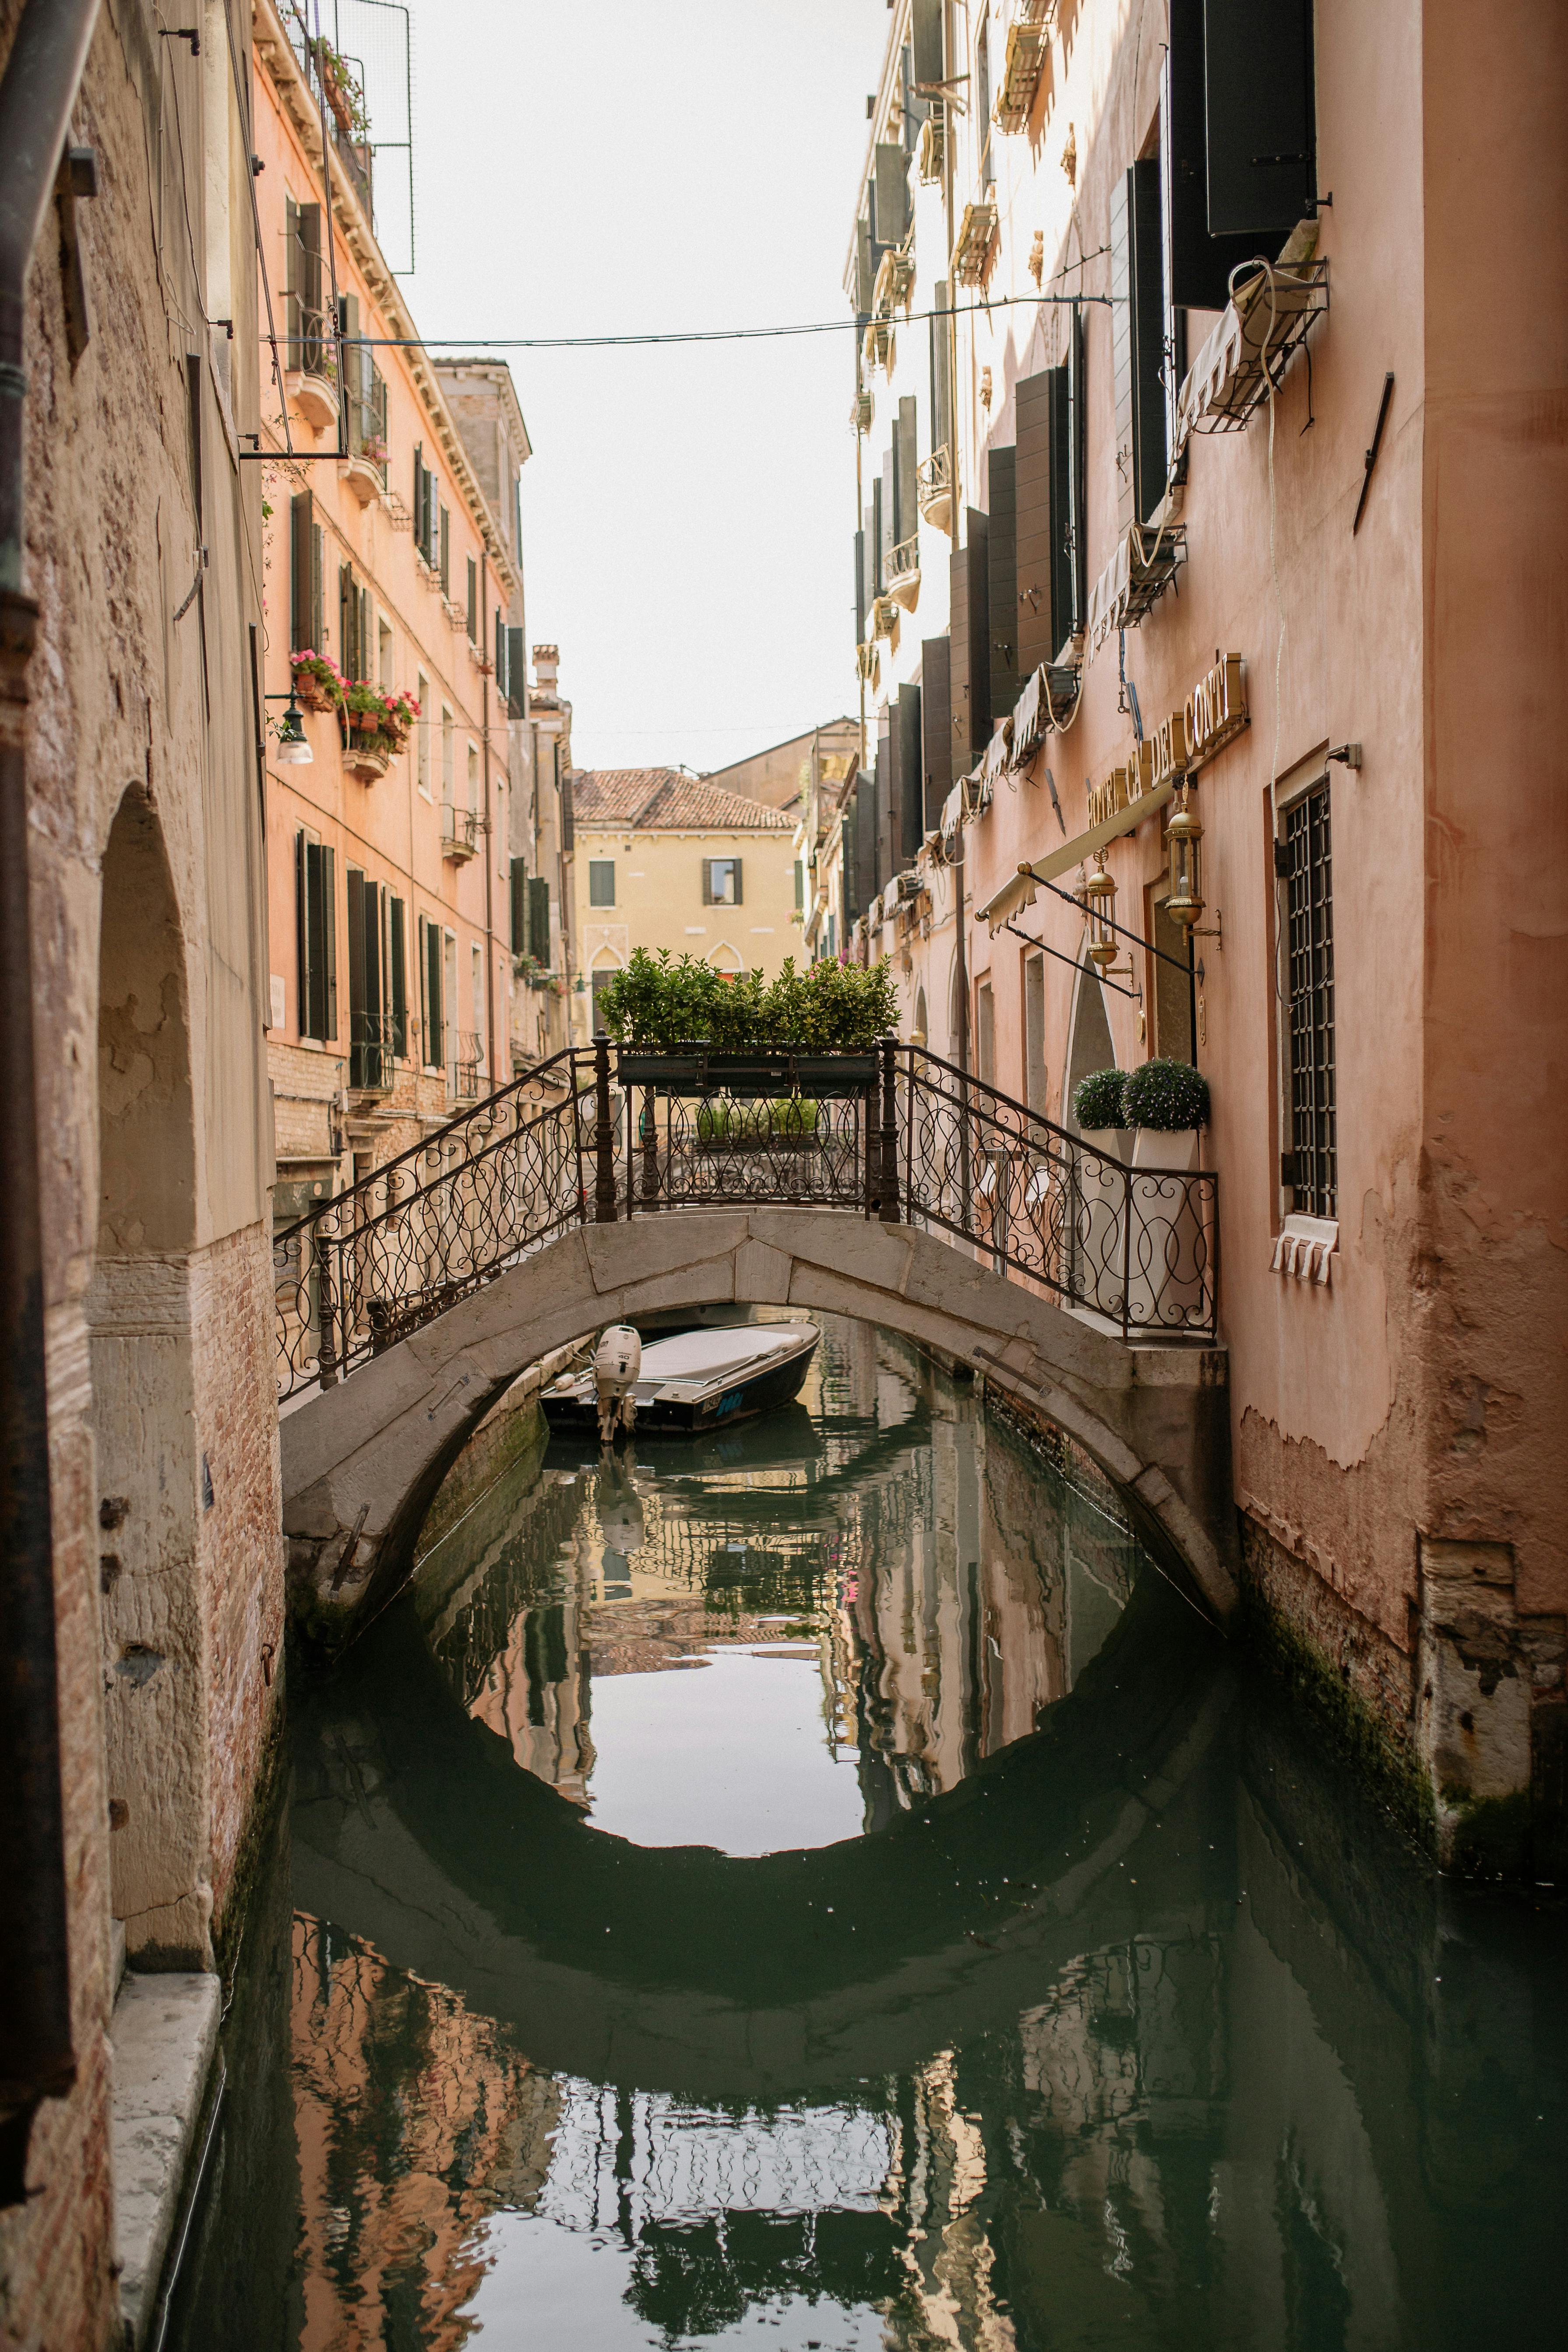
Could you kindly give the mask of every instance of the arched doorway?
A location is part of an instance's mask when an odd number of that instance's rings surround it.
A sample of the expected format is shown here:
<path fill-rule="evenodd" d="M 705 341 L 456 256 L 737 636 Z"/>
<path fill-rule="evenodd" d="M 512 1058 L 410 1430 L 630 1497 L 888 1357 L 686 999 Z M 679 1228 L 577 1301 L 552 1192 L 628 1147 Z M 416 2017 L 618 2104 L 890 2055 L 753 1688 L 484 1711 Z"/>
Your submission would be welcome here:
<path fill-rule="evenodd" d="M 105 1667 L 105 1726 L 112 1915 L 124 1925 L 128 1952 L 148 1965 L 211 1966 L 206 1669 L 196 1541 L 205 1480 L 195 1425 L 191 1276 L 195 1240 L 195 1154 L 184 943 L 159 822 L 135 787 L 117 812 L 103 858 L 99 1013 L 99 1223 L 89 1314 Z"/>
<path fill-rule="evenodd" d="M 1070 1044 L 1061 1122 L 1076 1133 L 1078 1124 L 1072 1114 L 1072 1097 L 1081 1078 L 1094 1071 L 1115 1066 L 1116 1059 L 1100 974 L 1086 961 L 1079 965 L 1075 992 Z"/>
<path fill-rule="evenodd" d="M 604 1026 L 599 1009 L 604 992 L 623 968 L 622 961 L 610 947 L 601 946 L 595 951 L 589 975 L 591 996 L 590 1034 L 597 1034 Z"/>

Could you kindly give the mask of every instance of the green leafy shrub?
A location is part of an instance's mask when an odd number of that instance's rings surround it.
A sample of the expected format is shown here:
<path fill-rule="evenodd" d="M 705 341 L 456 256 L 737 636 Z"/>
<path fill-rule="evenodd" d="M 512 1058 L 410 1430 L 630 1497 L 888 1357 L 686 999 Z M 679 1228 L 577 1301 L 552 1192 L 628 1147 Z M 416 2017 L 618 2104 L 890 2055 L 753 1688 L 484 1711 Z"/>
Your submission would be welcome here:
<path fill-rule="evenodd" d="M 696 1132 L 699 1143 L 765 1146 L 773 1137 L 795 1139 L 816 1133 L 819 1115 L 817 1103 L 808 1098 L 788 1097 L 765 1104 L 703 1103 L 698 1113 Z"/>
<path fill-rule="evenodd" d="M 1206 1079 L 1194 1066 L 1167 1056 L 1151 1059 L 1127 1076 L 1124 1087 L 1125 1123 L 1160 1132 L 1179 1132 L 1206 1125 L 1209 1113 L 1209 1088 Z"/>
<path fill-rule="evenodd" d="M 1079 1083 L 1073 1097 L 1073 1116 L 1080 1130 L 1094 1131 L 1120 1129 L 1128 1123 L 1124 1104 L 1127 1074 L 1113 1066 L 1086 1075 Z"/>
<path fill-rule="evenodd" d="M 599 1016 L 612 1039 L 645 1050 L 669 1051 L 700 1042 L 717 1053 L 789 1047 L 816 1053 L 868 1050 L 897 1027 L 897 998 L 886 960 L 868 970 L 827 959 L 801 974 L 789 958 L 771 984 L 755 972 L 730 978 L 687 953 L 675 960 L 667 950 L 655 956 L 639 948 L 600 996 Z"/>

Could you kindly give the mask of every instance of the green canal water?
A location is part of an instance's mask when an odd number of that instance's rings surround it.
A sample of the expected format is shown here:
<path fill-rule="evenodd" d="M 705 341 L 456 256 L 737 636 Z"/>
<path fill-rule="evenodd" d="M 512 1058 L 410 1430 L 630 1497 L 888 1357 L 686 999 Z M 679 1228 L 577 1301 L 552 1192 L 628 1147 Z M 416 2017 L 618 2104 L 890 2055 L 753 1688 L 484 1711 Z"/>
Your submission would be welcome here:
<path fill-rule="evenodd" d="M 190 2352 L 781 2347 L 786 2352 L 1236 2347 L 1236 2352 L 1362 2352 L 1546 2341 L 1561 2324 L 1561 2229 L 1568 2203 L 1568 1938 L 1561 1913 L 1441 1885 L 1331 1763 L 1320 1738 L 1141 1550 L 1107 1489 L 1026 1444 L 900 1341 L 830 1322 L 800 1405 L 697 1444 L 643 1444 L 628 1464 L 556 1442 L 505 1465 L 466 1460 L 437 1505 L 413 1585 L 330 1673 L 291 1667 L 288 1785 L 244 1926 L 223 2036 L 226 2083 L 169 2315 L 167 2345 Z"/>

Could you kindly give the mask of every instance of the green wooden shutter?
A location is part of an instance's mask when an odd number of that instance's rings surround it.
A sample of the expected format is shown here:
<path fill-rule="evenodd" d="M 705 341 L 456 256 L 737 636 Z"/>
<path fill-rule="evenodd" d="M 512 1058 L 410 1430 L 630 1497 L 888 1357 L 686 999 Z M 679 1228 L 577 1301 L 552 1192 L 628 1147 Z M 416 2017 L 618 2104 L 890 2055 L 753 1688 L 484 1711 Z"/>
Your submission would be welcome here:
<path fill-rule="evenodd" d="M 1253 234 L 1211 234 L 1209 218 L 1207 109 L 1204 0 L 1169 0 L 1169 49 L 1162 79 L 1161 148 L 1171 245 L 1173 302 L 1181 307 L 1223 310 L 1227 302 L 1230 269 L 1256 257 L 1258 242 Z M 1247 155 L 1271 153 L 1279 149 L 1254 148 Z M 1261 170 L 1255 175 L 1260 183 L 1269 176 Z"/>
<path fill-rule="evenodd" d="M 944 29 L 945 0 L 912 0 L 911 16 L 912 71 L 915 84 L 930 88 L 945 80 Z"/>
<path fill-rule="evenodd" d="M 551 961 L 550 886 L 547 877 L 531 877 L 528 884 L 528 950 L 537 962 L 548 970 Z"/>
<path fill-rule="evenodd" d="M 988 740 L 991 730 L 989 597 L 988 589 L 989 518 L 978 509 L 965 509 L 966 545 L 953 552 L 951 561 L 951 689 L 954 780 L 968 772 Z"/>
<path fill-rule="evenodd" d="M 1068 540 L 1072 625 L 1068 635 L 1080 635 L 1086 628 L 1088 594 L 1087 437 L 1086 347 L 1081 311 L 1075 308 L 1070 316 L 1067 362 L 1067 458 Z"/>
<path fill-rule="evenodd" d="M 339 647 L 340 662 L 345 675 L 352 680 L 357 677 L 356 657 L 356 613 L 352 566 L 342 562 L 339 569 Z"/>
<path fill-rule="evenodd" d="M 527 875 L 524 858 L 515 856 L 510 858 L 509 868 L 510 892 L 510 940 L 512 951 L 520 954 L 527 951 Z"/>
<path fill-rule="evenodd" d="M 572 774 L 568 772 L 560 781 L 561 845 L 563 854 L 572 854 L 574 850 L 574 809 Z"/>
<path fill-rule="evenodd" d="M 875 269 L 871 232 L 868 219 L 864 213 L 858 219 L 857 229 L 855 280 L 857 310 L 861 319 L 868 319 L 871 313 L 874 296 Z"/>
<path fill-rule="evenodd" d="M 335 851 L 324 845 L 320 853 L 321 871 L 322 937 L 322 956 L 324 971 L 324 1012 L 322 1034 L 323 1040 L 335 1040 L 338 1036 L 338 1012 L 335 919 Z"/>
<path fill-rule="evenodd" d="M 713 905 L 711 862 L 708 857 L 700 859 L 701 899 L 702 906 L 708 907 Z"/>
<path fill-rule="evenodd" d="M 987 572 L 991 719 L 993 727 L 1012 709 L 1021 689 L 1017 651 L 1018 601 L 1016 549 L 1016 447 L 992 446 L 988 459 L 988 488 Z"/>
<path fill-rule="evenodd" d="M 733 892 L 732 902 L 734 906 L 739 907 L 742 904 L 742 860 L 739 856 L 731 860 L 733 878 Z"/>
<path fill-rule="evenodd" d="M 866 534 L 862 529 L 855 533 L 855 590 L 856 645 L 866 643 L 867 608 L 865 573 Z"/>
<path fill-rule="evenodd" d="M 1204 0 L 1207 228 L 1211 236 L 1284 233 L 1316 205 L 1311 0 L 1272 0 L 1262 9 L 1252 0 Z"/>
<path fill-rule="evenodd" d="M 900 688 L 895 722 L 895 739 L 898 746 L 899 824 L 896 838 L 900 865 L 909 865 L 918 856 L 923 837 L 923 799 L 921 772 L 921 688 L 917 685 L 905 685 Z"/>
<path fill-rule="evenodd" d="M 290 650 L 321 650 L 311 633 L 315 614 L 315 553 L 312 493 L 307 489 L 290 498 Z"/>
<path fill-rule="evenodd" d="M 438 562 L 437 566 L 443 595 L 450 596 L 450 509 L 442 503 L 438 510 Z"/>
<path fill-rule="evenodd" d="M 921 643 L 921 831 L 931 832 L 940 825 L 942 805 L 952 782 L 952 736 L 951 719 L 950 640 L 945 636 Z"/>
<path fill-rule="evenodd" d="M 952 309 L 950 287 L 945 281 L 935 285 L 932 308 L 935 313 L 930 320 L 930 365 L 932 419 L 931 424 L 932 450 L 949 447 L 951 428 L 951 319 L 945 314 Z"/>
<path fill-rule="evenodd" d="M 507 628 L 509 709 L 512 718 L 522 719 L 526 717 L 526 660 L 523 643 L 524 632 L 521 625 Z"/>
<path fill-rule="evenodd" d="M 1131 301 L 1133 451 L 1137 520 L 1148 521 L 1164 496 L 1167 471 L 1165 386 L 1163 377 L 1165 310 L 1159 161 L 1150 158 L 1133 164 L 1127 174 L 1127 204 Z"/>
<path fill-rule="evenodd" d="M 1044 370 L 1019 380 L 1016 389 L 1016 435 L 1015 473 L 1016 520 L 1016 583 L 1017 597 L 1017 667 L 1026 678 L 1040 665 L 1053 660 L 1060 641 L 1054 636 L 1051 509 L 1051 370 Z"/>
<path fill-rule="evenodd" d="M 426 919 L 424 925 L 426 954 L 426 1031 L 425 1052 L 426 1065 L 439 1068 L 445 1065 L 445 1028 L 442 1000 L 442 934 L 439 927 Z"/>
<path fill-rule="evenodd" d="M 875 149 L 873 180 L 873 210 L 874 232 L 877 242 L 884 247 L 900 244 L 909 226 L 908 160 L 901 143 L 879 143 Z"/>
<path fill-rule="evenodd" d="M 309 1036 L 311 982 L 310 946 L 310 936 L 307 838 L 302 829 L 296 833 L 297 1012 L 297 1026 L 300 1037 Z"/>
<path fill-rule="evenodd" d="M 285 352 L 283 362 L 286 369 L 298 368 L 300 340 L 300 238 L 299 206 L 291 196 L 285 195 L 286 231 L 285 259 Z"/>
<path fill-rule="evenodd" d="M 366 985 L 366 892 L 363 872 L 352 866 L 346 869 L 347 938 L 349 968 L 349 1085 L 360 1088 L 371 1083 L 367 1074 L 369 1034 L 369 1011 Z"/>
<path fill-rule="evenodd" d="M 478 567 L 474 559 L 470 556 L 467 561 L 466 619 L 468 635 L 471 643 L 479 643 L 479 627 Z"/>
<path fill-rule="evenodd" d="M 398 1057 L 406 1057 L 408 1050 L 407 998 L 405 960 L 405 906 L 401 898 L 390 897 L 388 902 L 389 989 L 391 1015 L 391 1048 Z"/>
<path fill-rule="evenodd" d="M 893 492 L 895 543 L 902 544 L 917 533 L 919 522 L 917 493 L 917 402 L 912 394 L 900 398 L 894 430 Z"/>

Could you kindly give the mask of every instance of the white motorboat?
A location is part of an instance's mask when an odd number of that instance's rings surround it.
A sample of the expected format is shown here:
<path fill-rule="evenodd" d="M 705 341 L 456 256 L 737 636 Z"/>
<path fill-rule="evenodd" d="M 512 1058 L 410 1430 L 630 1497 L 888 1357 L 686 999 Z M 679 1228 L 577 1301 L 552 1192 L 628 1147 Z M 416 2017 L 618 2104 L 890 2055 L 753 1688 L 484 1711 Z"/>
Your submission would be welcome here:
<path fill-rule="evenodd" d="M 638 1374 L 630 1390 L 638 1433 L 690 1433 L 712 1429 L 793 1401 L 803 1384 L 820 1336 L 816 1324 L 802 1322 L 695 1329 L 643 1347 Z M 598 1430 L 598 1406 L 595 1370 L 591 1366 L 580 1373 L 563 1375 L 544 1391 L 540 1402 L 551 1428 Z"/>

